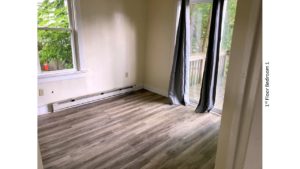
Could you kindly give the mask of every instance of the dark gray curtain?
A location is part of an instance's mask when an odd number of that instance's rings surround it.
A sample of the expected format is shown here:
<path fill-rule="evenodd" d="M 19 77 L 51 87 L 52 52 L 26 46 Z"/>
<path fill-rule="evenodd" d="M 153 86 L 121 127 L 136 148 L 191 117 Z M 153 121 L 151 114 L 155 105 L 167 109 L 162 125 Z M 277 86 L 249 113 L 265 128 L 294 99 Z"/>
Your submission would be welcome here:
<path fill-rule="evenodd" d="M 219 54 L 220 42 L 221 38 L 222 20 L 223 10 L 224 0 L 213 0 L 212 14 L 210 30 L 209 37 L 208 47 L 206 57 L 206 61 L 204 69 L 203 79 L 202 83 L 200 100 L 198 105 L 195 111 L 201 113 L 208 112 L 213 108 L 215 102 L 216 93 L 217 79 L 218 70 Z"/>
<path fill-rule="evenodd" d="M 176 42 L 173 60 L 173 64 L 172 68 L 170 81 L 169 86 L 168 96 L 171 104 L 180 104 L 185 105 L 189 103 L 189 92 L 188 94 L 189 86 L 189 66 L 190 44 L 190 17 L 189 4 L 189 0 L 182 0 L 181 3 L 179 19 L 177 29 Z"/>

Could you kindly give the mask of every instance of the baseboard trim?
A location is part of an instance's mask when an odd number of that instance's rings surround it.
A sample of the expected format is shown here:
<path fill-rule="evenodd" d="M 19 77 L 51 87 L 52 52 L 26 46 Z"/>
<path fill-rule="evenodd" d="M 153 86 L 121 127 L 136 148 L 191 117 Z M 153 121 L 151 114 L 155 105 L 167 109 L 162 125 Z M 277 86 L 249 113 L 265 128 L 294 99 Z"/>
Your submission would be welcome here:
<path fill-rule="evenodd" d="M 144 89 L 145 89 L 152 92 L 163 96 L 168 97 L 168 92 L 154 87 L 148 85 L 144 85 Z"/>
<path fill-rule="evenodd" d="M 151 92 L 167 97 L 168 96 L 167 91 L 162 90 L 154 87 L 152 87 L 148 85 L 137 85 L 132 89 L 136 91 L 138 90 L 145 89 Z M 38 116 L 48 114 L 52 112 L 51 108 L 50 107 L 52 106 L 46 105 L 42 106 L 39 106 L 38 109 Z"/>
<path fill-rule="evenodd" d="M 45 106 L 39 106 L 38 109 L 38 115 L 42 115 L 50 113 L 48 105 L 43 105 Z"/>

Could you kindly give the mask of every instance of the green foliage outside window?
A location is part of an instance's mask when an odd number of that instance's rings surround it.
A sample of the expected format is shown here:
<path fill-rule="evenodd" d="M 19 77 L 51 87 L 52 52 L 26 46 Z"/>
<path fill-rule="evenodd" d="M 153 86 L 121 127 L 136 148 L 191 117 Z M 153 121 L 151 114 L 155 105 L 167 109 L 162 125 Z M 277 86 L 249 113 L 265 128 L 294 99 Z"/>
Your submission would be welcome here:
<path fill-rule="evenodd" d="M 200 3 L 198 4 L 192 4 L 191 7 L 190 12 L 191 10 L 191 47 L 192 53 L 197 53 L 206 52 L 207 38 L 207 37 L 209 33 L 209 26 L 212 4 L 210 3 Z"/>
<path fill-rule="evenodd" d="M 227 7 L 228 8 L 224 10 L 227 10 L 227 16 L 225 16 L 224 29 L 222 43 L 222 49 L 228 52 L 229 52 L 231 48 L 231 44 L 232 38 L 233 30 L 235 19 L 236 8 L 237 4 L 237 0 L 228 0 Z"/>
<path fill-rule="evenodd" d="M 196 4 L 192 4 L 190 9 L 191 13 L 191 48 L 191 52 L 196 54 L 199 53 L 206 52 L 207 45 L 208 41 L 209 31 L 211 17 L 212 3 L 198 3 Z M 229 0 L 226 2 L 227 6 L 226 10 L 226 14 L 224 22 L 224 29 L 221 46 L 222 50 L 227 52 L 230 51 L 231 47 L 231 43 L 234 23 L 235 19 L 235 15 L 237 3 L 237 0 Z"/>
<path fill-rule="evenodd" d="M 46 64 L 44 63 L 54 62 L 56 66 L 55 70 L 65 69 L 69 69 L 73 67 L 72 56 L 71 37 L 71 33 L 69 29 L 69 25 L 68 10 L 64 0 L 44 0 L 42 3 L 38 4 L 38 52 L 41 65 Z M 52 28 L 66 28 L 64 29 L 50 29 Z M 44 28 L 50 28 L 48 29 L 42 29 Z"/>

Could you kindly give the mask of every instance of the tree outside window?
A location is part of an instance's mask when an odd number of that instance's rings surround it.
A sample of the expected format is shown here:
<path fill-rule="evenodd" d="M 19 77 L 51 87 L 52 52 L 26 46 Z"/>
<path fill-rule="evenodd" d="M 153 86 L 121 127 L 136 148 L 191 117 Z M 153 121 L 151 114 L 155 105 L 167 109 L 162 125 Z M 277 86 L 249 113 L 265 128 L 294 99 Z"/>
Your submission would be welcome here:
<path fill-rule="evenodd" d="M 73 30 L 71 29 L 69 20 L 68 9 L 67 1 L 63 0 L 45 0 L 38 2 L 38 53 L 41 69 L 43 72 L 48 71 L 54 71 L 67 69 L 71 69 L 75 66 L 73 64 L 71 36 Z"/>

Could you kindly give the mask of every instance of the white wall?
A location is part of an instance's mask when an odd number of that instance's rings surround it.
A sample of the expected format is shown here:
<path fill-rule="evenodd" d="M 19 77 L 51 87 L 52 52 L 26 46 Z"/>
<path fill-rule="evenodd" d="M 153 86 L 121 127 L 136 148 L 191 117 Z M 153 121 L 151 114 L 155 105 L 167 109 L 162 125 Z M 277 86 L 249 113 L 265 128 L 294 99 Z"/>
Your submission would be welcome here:
<path fill-rule="evenodd" d="M 243 169 L 262 169 L 262 88 L 258 91 L 257 100 L 256 98 L 255 108 L 253 116 L 253 120 L 250 129 L 247 147 L 246 146 L 245 160 L 243 165 Z M 262 86 L 261 81 L 260 82 L 260 86 Z"/>
<path fill-rule="evenodd" d="M 244 0 L 242 1 L 238 1 L 237 8 L 235 25 L 233 34 L 232 47 L 229 67 L 224 102 L 221 124 L 219 135 L 215 169 L 262 169 L 262 88 L 262 51 L 261 6 L 261 0 Z"/>
<path fill-rule="evenodd" d="M 178 0 L 149 0 L 148 5 L 148 11 L 147 18 L 148 16 L 147 31 L 147 44 L 145 59 L 145 71 L 144 84 L 145 88 L 150 89 L 159 93 L 163 95 L 167 94 L 172 63 L 173 59 L 174 47 L 176 20 L 177 4 Z"/>
<path fill-rule="evenodd" d="M 143 84 L 145 46 L 146 24 L 146 0 L 76 0 L 76 6 L 78 6 L 79 21 L 78 21 L 80 44 L 79 51 L 83 56 L 87 73 L 81 78 L 43 83 L 39 84 L 39 89 L 44 89 L 44 96 L 39 96 L 37 105 L 42 106 L 57 101 L 67 99 L 73 97 L 80 96 L 134 84 Z M 129 75 L 128 78 L 124 77 L 127 71 Z"/>
<path fill-rule="evenodd" d="M 39 88 L 44 90 L 45 95 L 38 98 L 40 106 L 72 97 L 80 96 L 106 90 L 133 84 L 144 85 L 145 87 L 163 95 L 167 94 L 174 49 L 175 31 L 176 24 L 177 0 L 111 0 L 78 0 L 76 4 L 79 6 L 79 37 L 81 41 L 79 49 L 84 58 L 87 70 L 86 76 L 80 78 L 39 84 Z M 129 77 L 125 79 L 125 72 L 129 72 Z"/>

